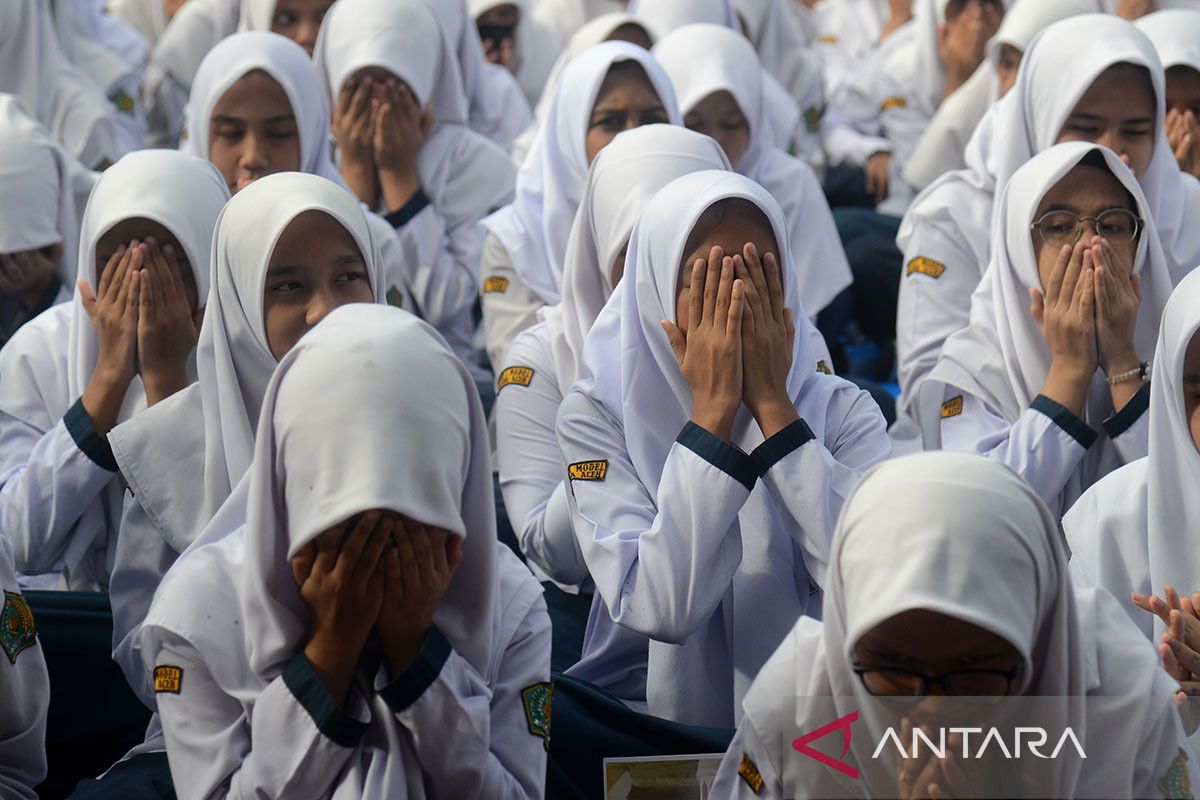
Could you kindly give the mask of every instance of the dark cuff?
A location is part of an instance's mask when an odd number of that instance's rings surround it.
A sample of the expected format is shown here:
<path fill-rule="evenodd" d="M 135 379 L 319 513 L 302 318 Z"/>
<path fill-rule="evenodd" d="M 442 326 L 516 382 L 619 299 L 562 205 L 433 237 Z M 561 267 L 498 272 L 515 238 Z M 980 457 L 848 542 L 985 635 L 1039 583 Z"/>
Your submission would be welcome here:
<path fill-rule="evenodd" d="M 451 646 L 435 625 L 430 629 L 421 652 L 416 661 L 400 676 L 378 693 L 395 713 L 401 713 L 411 706 L 432 684 L 440 673 L 451 652 Z"/>
<path fill-rule="evenodd" d="M 761 471 L 757 462 L 744 452 L 719 438 L 699 425 L 689 421 L 680 432 L 676 441 L 709 463 L 732 477 L 744 486 L 748 491 L 752 491 Z"/>
<path fill-rule="evenodd" d="M 780 461 L 805 444 L 816 437 L 803 419 L 798 419 L 773 435 L 751 453 L 750 457 L 756 461 L 759 466 L 760 472 L 764 473 Z"/>
<path fill-rule="evenodd" d="M 346 714 L 335 702 L 304 654 L 300 653 L 289 662 L 282 674 L 283 681 L 293 695 L 308 713 L 321 733 L 337 745 L 348 748 L 356 746 L 363 738 L 368 726 Z"/>
<path fill-rule="evenodd" d="M 119 469 L 108 440 L 98 434 L 80 399 L 72 405 L 63 418 L 66 429 L 82 452 L 98 466 L 107 471 L 115 472 Z"/>
<path fill-rule="evenodd" d="M 404 206 L 385 215 L 384 219 L 396 229 L 401 228 L 409 223 L 412 219 L 429 205 L 430 201 L 423 188 L 419 188 Z"/>
<path fill-rule="evenodd" d="M 1104 429 L 1110 439 L 1116 439 L 1136 423 L 1149 408 L 1150 396 L 1150 382 L 1145 382 L 1123 408 L 1102 423 Z"/>
<path fill-rule="evenodd" d="M 1031 408 L 1049 417 L 1051 421 L 1070 436 L 1085 449 L 1089 449 L 1100 435 L 1068 409 L 1057 402 L 1043 395 L 1038 395 L 1031 404 Z"/>

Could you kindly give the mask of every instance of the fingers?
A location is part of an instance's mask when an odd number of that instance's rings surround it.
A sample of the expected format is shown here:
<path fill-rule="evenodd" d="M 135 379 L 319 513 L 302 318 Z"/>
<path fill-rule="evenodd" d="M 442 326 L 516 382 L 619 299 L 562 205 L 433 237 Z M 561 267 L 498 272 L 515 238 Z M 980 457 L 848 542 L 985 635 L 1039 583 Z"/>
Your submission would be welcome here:
<path fill-rule="evenodd" d="M 716 305 L 716 299 L 720 285 L 720 279 L 724 257 L 723 250 L 719 247 L 713 247 L 710 251 L 706 276 L 704 282 L 704 296 L 702 317 L 696 321 L 706 321 L 709 325 L 714 318 Z M 689 330 L 692 326 L 693 322 L 689 319 Z"/>
<path fill-rule="evenodd" d="M 1187 680 L 1190 676 L 1188 672 L 1181 667 L 1175 657 L 1169 645 L 1166 636 L 1163 641 L 1158 645 L 1158 651 L 1162 668 L 1174 681 L 1181 682 Z"/>
<path fill-rule="evenodd" d="M 790 360 L 794 352 L 794 345 L 796 330 L 793 317 L 793 313 L 791 308 L 785 308 L 783 312 L 785 329 L 786 329 L 787 352 Z"/>
<path fill-rule="evenodd" d="M 1065 244 L 1060 250 L 1049 280 L 1044 288 L 1045 292 L 1045 300 L 1047 304 L 1053 305 L 1057 303 L 1071 262 L 1074 256 L 1076 248 Z"/>
<path fill-rule="evenodd" d="M 313 542 L 309 542 L 301 548 L 291 560 L 291 565 L 294 579 L 298 588 L 306 582 L 312 571 L 316 555 L 316 547 Z"/>
<path fill-rule="evenodd" d="M 372 78 L 364 77 L 356 87 L 349 103 L 348 114 L 352 120 L 360 121 L 369 111 L 374 90 Z"/>
<path fill-rule="evenodd" d="M 1031 307 L 1030 305 L 1031 314 L 1040 327 L 1044 327 L 1044 314 L 1046 301 L 1041 291 L 1036 288 L 1031 287 L 1030 291 Z"/>
<path fill-rule="evenodd" d="M 118 272 L 127 249 L 126 245 L 120 245 L 108 261 L 102 270 L 99 278 L 96 296 L 105 297 Z"/>
<path fill-rule="evenodd" d="M 343 83 L 338 95 L 337 103 L 333 111 L 333 121 L 338 122 L 348 114 L 351 106 L 354 95 L 358 86 L 357 82 L 353 77 Z"/>
<path fill-rule="evenodd" d="M 745 313 L 745 283 L 740 279 L 734 281 L 731 292 L 731 301 L 727 321 L 726 336 L 734 337 L 740 330 Z"/>
<path fill-rule="evenodd" d="M 1168 644 L 1175 659 L 1179 666 L 1188 671 L 1194 674 L 1200 674 L 1200 657 L 1197 653 L 1182 642 L 1176 639 L 1168 638 Z"/>
<path fill-rule="evenodd" d="M 403 533 L 395 538 L 401 564 L 401 573 L 404 589 L 403 593 L 406 600 L 412 599 L 419 592 L 421 585 L 420 569 L 413 543 L 412 529 L 406 521 L 402 522 Z"/>
<path fill-rule="evenodd" d="M 368 543 L 370 536 L 378 524 L 380 515 L 375 511 L 370 511 L 361 516 L 348 537 L 343 542 L 337 560 L 337 569 L 350 575 L 362 555 Z"/>
<path fill-rule="evenodd" d="M 313 569 L 323 574 L 328 574 L 332 572 L 337 562 L 341 548 L 341 543 L 345 533 L 349 527 L 351 521 L 347 521 L 336 528 L 320 535 L 314 540 L 317 551 Z"/>
<path fill-rule="evenodd" d="M 95 310 L 96 298 L 87 280 L 80 279 L 77 283 L 77 287 L 80 293 L 81 300 L 87 313 L 90 317 L 94 316 Z"/>
<path fill-rule="evenodd" d="M 719 286 L 718 288 L 714 313 L 714 322 L 727 318 L 731 301 L 732 287 L 735 269 L 733 260 L 726 256 L 722 261 Z"/>
<path fill-rule="evenodd" d="M 131 261 L 130 266 L 126 271 L 122 287 L 117 299 L 118 304 L 124 297 L 124 315 L 127 319 L 136 315 L 138 311 L 141 291 L 141 259 L 135 254 Z"/>
<path fill-rule="evenodd" d="M 763 258 L 764 271 L 767 283 L 768 293 L 771 303 L 771 313 L 777 322 L 782 322 L 786 310 L 781 269 L 778 259 L 774 253 L 767 253 Z"/>
<path fill-rule="evenodd" d="M 704 300 L 704 292 L 706 280 L 707 270 L 704 260 L 698 258 L 693 266 L 692 276 L 690 288 L 690 296 L 688 326 L 689 330 L 699 329 L 703 316 Z"/>
<path fill-rule="evenodd" d="M 732 261 L 734 276 L 743 282 L 745 299 L 742 320 L 742 330 L 744 336 L 753 336 L 759 330 L 765 331 L 766 322 L 762 306 L 763 300 L 756 283 L 741 256 L 736 256 Z"/>
<path fill-rule="evenodd" d="M 392 519 L 386 519 L 379 522 L 370 533 L 354 569 L 354 580 L 362 582 L 370 581 L 379 571 L 380 560 L 385 549 L 392 546 L 391 534 L 395 524 Z"/>
<path fill-rule="evenodd" d="M 685 358 L 686 350 L 686 339 L 681 329 L 673 323 L 667 320 L 661 320 L 660 323 L 666 333 L 669 342 L 677 362 L 682 367 Z"/>

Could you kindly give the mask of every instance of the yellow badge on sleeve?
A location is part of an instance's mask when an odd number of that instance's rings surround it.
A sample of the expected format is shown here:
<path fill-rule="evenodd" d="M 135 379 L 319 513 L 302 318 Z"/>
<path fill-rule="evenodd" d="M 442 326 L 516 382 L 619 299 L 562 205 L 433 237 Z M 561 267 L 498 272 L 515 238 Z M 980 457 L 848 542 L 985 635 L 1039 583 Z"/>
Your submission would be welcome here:
<path fill-rule="evenodd" d="M 593 460 L 569 464 L 568 469 L 568 478 L 572 481 L 604 481 L 607 473 L 608 460 Z"/>
<path fill-rule="evenodd" d="M 925 257 L 915 257 L 907 264 L 906 275 L 921 274 L 934 279 L 940 278 L 946 267 L 941 263 Z"/>
<path fill-rule="evenodd" d="M 554 690 L 553 684 L 549 682 L 532 684 L 521 691 L 522 699 L 529 733 L 542 738 L 545 750 L 549 750 L 550 744 L 552 708 L 552 701 Z"/>
<path fill-rule="evenodd" d="M 833 371 L 827 362 L 823 358 L 817 362 L 816 368 L 817 372 L 827 375 L 834 375 Z"/>
<path fill-rule="evenodd" d="M 167 693 L 180 694 L 183 674 L 182 668 L 175 666 L 164 665 L 155 667 L 154 674 L 155 693 Z"/>
<path fill-rule="evenodd" d="M 828 34 L 824 34 L 819 37 L 819 42 L 827 44 L 837 44 L 839 40 L 836 35 Z"/>
<path fill-rule="evenodd" d="M 748 754 L 743 753 L 738 770 L 738 775 L 756 795 L 760 794 L 763 788 L 765 781 L 755 763 Z"/>
<path fill-rule="evenodd" d="M 483 288 L 483 293 L 502 293 L 506 292 L 509 285 L 509 279 L 501 276 L 490 276 L 484 279 Z"/>
<path fill-rule="evenodd" d="M 1183 749 L 1179 748 L 1178 753 L 1165 774 L 1158 782 L 1158 787 L 1163 797 L 1169 800 L 1193 800 L 1194 795 L 1190 784 L 1190 775 L 1187 764 L 1187 755 Z"/>
<path fill-rule="evenodd" d="M 954 417 L 959 415 L 963 412 L 964 399 L 963 395 L 958 395 L 944 402 L 941 407 L 941 419 L 945 419 Z"/>
<path fill-rule="evenodd" d="M 906 108 L 908 104 L 906 98 L 899 96 L 886 98 L 881 104 L 880 111 L 886 111 L 895 108 Z"/>
<path fill-rule="evenodd" d="M 500 374 L 497 381 L 497 392 L 509 385 L 517 385 L 525 387 L 529 386 L 535 373 L 534 369 L 526 366 L 514 366 L 504 369 Z"/>
<path fill-rule="evenodd" d="M 21 594 L 5 591 L 3 607 L 0 611 L 0 644 L 11 663 L 15 664 L 18 655 L 35 644 L 37 640 L 36 624 L 33 613 L 26 599 Z"/>

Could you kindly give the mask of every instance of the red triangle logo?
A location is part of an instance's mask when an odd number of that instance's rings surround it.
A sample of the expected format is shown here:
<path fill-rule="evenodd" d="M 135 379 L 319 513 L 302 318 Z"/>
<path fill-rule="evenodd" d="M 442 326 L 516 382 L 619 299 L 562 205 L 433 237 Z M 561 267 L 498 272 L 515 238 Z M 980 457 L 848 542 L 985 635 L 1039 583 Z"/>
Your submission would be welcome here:
<path fill-rule="evenodd" d="M 835 758 L 810 747 L 808 744 L 837 730 L 841 730 L 843 738 L 843 746 L 840 758 L 844 758 L 850 747 L 852 734 L 851 726 L 853 722 L 857 721 L 859 714 L 857 710 L 824 726 L 802 736 L 792 742 L 793 749 L 847 775 L 854 779 L 858 779 L 859 773 L 857 769 Z"/>

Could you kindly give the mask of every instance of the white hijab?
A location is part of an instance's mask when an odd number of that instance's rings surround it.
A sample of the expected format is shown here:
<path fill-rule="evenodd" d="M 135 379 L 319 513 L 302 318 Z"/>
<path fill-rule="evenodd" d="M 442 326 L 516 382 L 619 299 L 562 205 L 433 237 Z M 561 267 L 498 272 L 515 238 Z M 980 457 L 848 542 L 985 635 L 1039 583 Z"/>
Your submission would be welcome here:
<path fill-rule="evenodd" d="M 142 36 L 149 47 L 153 48 L 166 27 L 168 22 L 165 11 L 165 0 L 110 0 L 108 7 L 111 14 L 137 30 Z"/>
<path fill-rule="evenodd" d="M 292 40 L 271 32 L 248 31 L 233 34 L 223 40 L 206 55 L 196 73 L 185 115 L 186 127 L 180 151 L 208 160 L 210 121 L 215 107 L 230 88 L 248 73 L 258 70 L 266 73 L 284 89 L 295 117 L 301 152 L 300 171 L 321 176 L 340 184 L 342 180 L 329 155 L 329 118 L 325 98 L 320 88 L 312 62 L 302 48 Z"/>
<path fill-rule="evenodd" d="M 584 52 L 564 70 L 547 115 L 518 173 L 514 202 L 485 219 L 482 224 L 502 242 L 521 280 L 549 304 L 560 300 L 560 284 L 568 237 L 580 203 L 588 169 L 586 141 L 589 120 L 603 82 L 613 66 L 627 62 L 639 63 L 660 99 L 673 125 L 681 122 L 670 80 L 658 63 L 645 49 L 623 41 L 605 42 Z"/>
<path fill-rule="evenodd" d="M 649 28 L 656 38 L 661 38 L 675 29 L 684 25 L 704 22 L 721 25 L 740 32 L 742 28 L 731 0 L 629 0 L 628 13 L 636 16 Z"/>
<path fill-rule="evenodd" d="M 1152 727 L 1173 721 L 1171 712 L 1154 717 L 1151 698 L 1168 688 L 1151 649 L 1140 645 L 1127 623 L 1102 596 L 1074 589 L 1067 571 L 1067 556 L 1055 516 L 1024 481 L 1000 464 L 976 455 L 932 451 L 886 462 L 869 471 L 844 504 L 835 535 L 821 624 L 803 618 L 783 646 L 791 651 L 794 674 L 779 674 L 770 684 L 756 685 L 745 703 L 748 722 L 774 718 L 772 726 L 806 733 L 860 708 L 868 730 L 853 736 L 842 759 L 860 769 L 858 781 L 829 768 L 812 769 L 807 758 L 784 759 L 782 782 L 789 797 L 895 797 L 897 766 L 891 746 L 877 760 L 871 754 L 888 724 L 886 704 L 869 695 L 852 669 L 853 651 L 863 635 L 893 616 L 909 610 L 928 610 L 976 625 L 1009 642 L 1021 655 L 1025 666 L 1018 692 L 1038 697 L 1038 715 L 1072 727 L 1083 740 L 1088 753 L 1119 753 L 1111 760 L 1128 765 L 1126 753 L 1141 721 Z M 1014 774 L 1032 797 L 1109 796 L 1113 786 L 1095 785 L 1082 774 L 1096 755 L 1084 762 L 1067 746 L 1055 760 L 1021 761 Z M 1089 712 L 1084 696 L 1109 693 L 1102 718 Z M 775 747 L 790 749 L 791 736 Z M 780 706 L 795 714 L 786 719 Z"/>
<path fill-rule="evenodd" d="M 1155 230 L 1155 219 L 1138 182 L 1113 151 L 1090 143 L 1072 142 L 1053 146 L 1017 170 L 1002 194 L 992 235 L 995 246 L 990 264 L 972 300 L 969 324 L 947 340 L 930 381 L 959 388 L 978 398 L 1012 424 L 1040 392 L 1052 363 L 1049 347 L 1029 308 L 1030 288 L 1041 287 L 1031 226 L 1044 196 L 1091 152 L 1100 153 L 1110 171 L 1135 199 L 1138 214 L 1144 221 L 1132 270 L 1140 277 L 1142 294 L 1133 341 L 1140 358 L 1152 360 L 1159 322 L 1171 288 L 1170 275 Z M 1120 462 L 1108 438 L 1092 447 L 1072 481 L 1082 481 L 1080 486 L 1068 485 L 1067 496 L 1072 499 Z M 1097 371 L 1089 388 L 1083 419 L 1095 427 L 1115 412 L 1103 376 Z M 922 408 L 922 415 L 931 415 L 936 409 Z"/>
<path fill-rule="evenodd" d="M 63 251 L 58 263 L 57 278 L 68 295 L 74 290 L 72 282 L 78 268 L 79 222 L 88 197 L 98 177 L 67 152 L 36 119 L 29 114 L 18 97 L 0 93 L 0 149 L 5 155 L 0 161 L 0 197 L 4 197 L 4 213 L 0 215 L 0 253 L 14 253 L 61 243 Z"/>
<path fill-rule="evenodd" d="M 769 95 L 764 85 L 768 79 L 750 43 L 741 35 L 718 25 L 686 25 L 665 36 L 654 49 L 654 54 L 670 77 L 684 115 L 712 93 L 725 90 L 733 96 L 750 124 L 750 146 L 733 169 L 762 185 L 784 209 L 799 285 L 801 304 L 814 316 L 852 282 L 851 272 L 820 185 L 810 167 L 786 154 L 787 141 L 778 142 L 770 120 Z M 704 59 L 696 60 L 697 51 L 707 54 Z"/>
<path fill-rule="evenodd" d="M 277 0 L 239 0 L 240 6 L 238 30 L 243 31 L 271 31 L 276 10 Z"/>
<path fill-rule="evenodd" d="M 814 90 L 812 84 L 820 82 L 820 64 L 810 50 L 812 45 L 800 23 L 800 18 L 789 5 L 790 0 L 732 0 L 737 12 L 745 26 L 745 35 L 752 43 L 763 66 L 785 90 L 794 102 L 807 102 Z"/>
<path fill-rule="evenodd" d="M 1200 5 L 1190 9 L 1179 9 L 1158 11 L 1145 16 L 1136 21 L 1135 25 L 1151 40 L 1159 55 L 1164 70 L 1179 66 L 1185 66 L 1200 71 Z"/>
<path fill-rule="evenodd" d="M 106 96 L 111 95 L 124 81 L 140 85 L 147 57 L 147 44 L 139 32 L 121 20 L 104 12 L 104 0 L 51 0 L 61 50 L 64 56 L 83 71 Z"/>
<path fill-rule="evenodd" d="M 205 56 L 217 43 L 237 30 L 242 0 L 187 0 L 165 27 L 152 50 L 150 60 L 163 75 L 167 76 L 188 92 L 196 72 Z"/>
<path fill-rule="evenodd" d="M 57 40 L 54 23 L 45 0 L 7 0 L 0 4 L 0 92 L 10 93 L 20 97 L 26 108 L 61 141 L 63 137 L 54 124 L 62 55 Z"/>
<path fill-rule="evenodd" d="M 196 351 L 197 384 L 111 431 L 109 439 L 121 471 L 155 525 L 172 547 L 181 552 L 210 520 L 248 469 L 253 455 L 255 428 L 269 381 L 277 363 L 268 342 L 262 307 L 267 267 L 280 236 L 296 216 L 315 210 L 332 217 L 351 234 L 363 257 L 376 302 L 381 302 L 384 288 L 380 273 L 380 243 L 375 239 L 359 202 L 341 185 L 310 174 L 291 172 L 265 176 L 238 193 L 226 206 L 216 223 L 211 270 L 213 283 Z"/>
<path fill-rule="evenodd" d="M 370 508 L 388 509 L 463 537 L 463 560 L 435 614 L 435 624 L 454 649 L 482 675 L 489 675 L 497 614 L 497 557 L 486 424 L 470 375 L 431 327 L 405 312 L 383 306 L 340 307 L 296 345 L 279 364 L 264 398 L 248 485 L 247 519 L 238 533 L 213 541 L 200 540 L 178 560 L 164 579 L 143 628 L 143 655 L 151 669 L 167 635 L 182 637 L 203 655 L 216 686 L 243 705 L 249 727 L 257 698 L 303 646 L 310 617 L 290 570 L 290 557 L 324 530 Z M 333 789 L 333 798 L 388 797 L 401 799 L 426 797 L 420 766 L 410 741 L 381 697 L 369 690 L 352 692 L 352 702 L 371 717 L 368 730 Z"/>
<path fill-rule="evenodd" d="M 559 388 L 563 396 L 581 375 L 586 336 L 612 293 L 611 271 L 618 254 L 629 242 L 635 223 L 656 193 L 677 178 L 698 171 L 731 169 L 725 153 L 713 139 L 675 125 L 650 125 L 623 132 L 598 154 L 590 169 L 568 243 L 562 278 L 562 298 L 560 303 L 540 311 L 549 336 Z"/>

